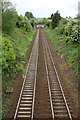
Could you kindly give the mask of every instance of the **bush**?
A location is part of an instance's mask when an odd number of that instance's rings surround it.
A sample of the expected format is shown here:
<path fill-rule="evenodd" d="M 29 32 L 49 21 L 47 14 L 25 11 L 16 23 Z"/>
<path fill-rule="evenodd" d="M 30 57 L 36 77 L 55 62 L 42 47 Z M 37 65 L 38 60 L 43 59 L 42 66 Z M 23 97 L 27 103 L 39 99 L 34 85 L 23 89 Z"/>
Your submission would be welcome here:
<path fill-rule="evenodd" d="M 11 66 L 14 62 L 16 58 L 15 56 L 13 47 L 10 41 L 7 39 L 3 37 L 2 44 L 2 61 L 3 69 L 6 69 Z"/>
<path fill-rule="evenodd" d="M 61 22 L 63 24 L 61 25 L 66 25 L 69 21 L 67 19 L 63 18 Z"/>
<path fill-rule="evenodd" d="M 58 31 L 57 29 L 57 34 L 62 35 L 64 33 L 65 27 L 63 26 L 61 27 L 59 27 Z"/>
<path fill-rule="evenodd" d="M 78 34 L 78 25 L 75 21 L 71 21 L 66 25 L 64 33 L 67 37 L 68 35 L 68 38 L 67 43 L 69 41 L 70 43 L 70 41 L 74 43 L 74 42 L 79 43 Z"/>
<path fill-rule="evenodd" d="M 25 18 L 27 17 L 20 16 L 19 15 L 16 23 L 17 27 L 27 31 L 28 32 L 30 32 L 32 28 L 31 27 L 30 21 L 27 19 Z"/>
<path fill-rule="evenodd" d="M 31 30 L 31 26 L 28 20 L 25 20 L 25 27 L 27 32 L 30 32 Z"/>
<path fill-rule="evenodd" d="M 47 27 L 50 27 L 51 23 L 50 21 L 47 21 L 46 24 Z"/>

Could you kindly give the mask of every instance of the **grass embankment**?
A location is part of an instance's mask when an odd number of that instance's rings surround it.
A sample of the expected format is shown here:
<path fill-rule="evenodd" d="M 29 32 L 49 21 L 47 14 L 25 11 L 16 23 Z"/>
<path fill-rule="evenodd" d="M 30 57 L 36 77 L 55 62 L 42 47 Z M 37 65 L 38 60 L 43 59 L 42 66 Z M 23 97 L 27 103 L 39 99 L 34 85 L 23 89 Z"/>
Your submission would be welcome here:
<path fill-rule="evenodd" d="M 26 57 L 26 53 L 28 49 L 28 45 L 29 47 L 31 40 L 32 42 L 33 35 L 35 31 L 34 27 L 35 20 L 33 14 L 30 12 L 24 16 L 21 15 L 19 16 L 14 6 L 11 2 L 7 0 L 7 2 L 2 2 L 2 4 L 3 4 L 1 8 L 2 8 L 2 34 L 3 32 L 2 37 L 2 75 L 3 95 L 3 100 L 2 113 L 4 114 L 5 109 L 8 102 L 9 104 L 10 100 L 8 100 L 6 96 L 8 96 L 5 92 L 7 88 L 13 87 L 14 80 L 18 72 L 20 71 L 21 72 L 17 75 L 22 74 L 26 75 L 25 74 L 27 65 L 24 69 L 24 67 L 27 58 Z M 29 20 L 28 18 L 27 16 L 29 16 Z M 33 19 L 30 19 L 31 18 Z"/>
<path fill-rule="evenodd" d="M 70 20 L 66 19 L 62 19 L 59 24 L 58 27 L 56 27 L 53 31 L 51 28 L 47 28 L 45 29 L 48 35 L 51 40 L 51 42 L 52 42 L 55 49 L 58 53 L 60 56 L 61 54 L 61 58 L 63 58 L 63 56 L 66 56 L 67 63 L 69 66 L 69 67 L 73 68 L 76 76 L 79 77 L 78 72 L 78 66 L 79 68 L 78 64 L 80 60 L 79 59 L 78 54 L 78 50 L 80 43 L 78 37 L 78 20 L 76 19 L 72 19 L 74 20 L 70 19 Z"/>
<path fill-rule="evenodd" d="M 25 74 L 27 65 L 25 68 L 23 67 L 26 61 L 26 53 L 31 42 L 34 34 L 35 33 L 35 29 L 31 30 L 33 31 L 27 32 L 19 28 L 15 27 L 13 31 L 8 35 L 8 34 L 3 33 L 2 44 L 2 51 L 3 55 L 2 53 L 3 73 L 2 71 L 3 82 L 4 88 L 8 87 L 13 86 L 14 80 L 16 76 L 19 71 L 22 71 L 23 74 Z M 6 99 L 6 97 L 4 93 L 3 94 L 3 105 L 2 109 L 3 108 L 2 112 L 4 115 L 5 109 L 7 105 L 10 101 L 9 99 Z"/>
<path fill-rule="evenodd" d="M 22 29 L 16 28 L 15 29 L 13 32 L 12 31 L 10 35 L 4 34 L 3 35 L 3 36 L 2 45 L 3 43 L 2 47 L 3 45 L 2 51 L 3 49 L 2 53 L 3 53 L 2 59 L 3 57 L 3 80 L 5 80 L 4 82 L 6 86 L 12 85 L 11 84 L 15 76 L 18 71 L 23 70 L 23 65 L 26 61 L 26 56 L 25 56 L 28 49 L 28 47 L 31 41 L 32 41 L 32 36 L 33 38 L 34 31 L 30 32 L 23 31 Z"/>

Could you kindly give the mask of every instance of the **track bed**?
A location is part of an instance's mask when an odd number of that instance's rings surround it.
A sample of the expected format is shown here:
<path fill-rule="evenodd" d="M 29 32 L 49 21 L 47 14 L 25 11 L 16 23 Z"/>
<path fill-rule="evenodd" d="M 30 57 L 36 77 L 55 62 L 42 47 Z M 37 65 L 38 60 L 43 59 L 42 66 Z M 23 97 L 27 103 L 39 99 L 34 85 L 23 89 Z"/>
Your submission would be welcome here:
<path fill-rule="evenodd" d="M 20 94 L 20 95 L 17 106 L 15 111 L 14 120 L 19 119 L 23 119 L 21 120 L 28 119 L 46 119 L 55 120 L 59 119 L 72 120 L 72 117 L 73 113 L 69 102 L 66 94 L 62 87 L 58 74 L 54 61 L 54 59 L 52 56 L 47 40 L 44 33 L 43 29 L 39 28 L 36 35 L 32 50 L 28 64 L 28 66 L 26 74 L 22 87 Z"/>

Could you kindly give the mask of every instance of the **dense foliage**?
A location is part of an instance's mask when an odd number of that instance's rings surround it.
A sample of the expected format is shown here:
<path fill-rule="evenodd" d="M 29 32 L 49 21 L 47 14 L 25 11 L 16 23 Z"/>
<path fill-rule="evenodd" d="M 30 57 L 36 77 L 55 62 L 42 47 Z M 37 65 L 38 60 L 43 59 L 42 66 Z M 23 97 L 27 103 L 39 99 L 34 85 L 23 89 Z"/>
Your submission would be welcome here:
<path fill-rule="evenodd" d="M 16 20 L 17 16 L 15 11 L 13 9 L 13 11 L 9 9 L 5 11 L 2 13 L 2 29 L 5 33 L 10 34 L 10 33 L 14 28 L 16 24 Z"/>
<path fill-rule="evenodd" d="M 47 27 L 50 27 L 51 25 L 51 20 L 52 22 L 51 18 L 46 19 L 48 18 L 43 18 L 42 23 L 45 23 Z"/>
<path fill-rule="evenodd" d="M 30 19 L 34 17 L 32 13 L 30 12 L 26 12 L 25 15 L 28 19 Z"/>
<path fill-rule="evenodd" d="M 10 86 L 18 71 L 23 70 L 23 65 L 25 62 L 25 55 L 27 51 L 28 47 L 28 46 L 30 43 L 32 39 L 33 33 L 34 33 L 32 29 L 32 27 L 30 23 L 31 21 L 27 19 L 28 18 L 22 16 L 18 16 L 18 15 L 14 7 L 11 2 L 7 0 L 7 2 L 3 1 L 2 20 L 3 18 L 2 23 L 2 29 L 3 33 L 2 42 L 2 73 L 3 81 L 5 85 L 6 86 Z"/>
<path fill-rule="evenodd" d="M 59 22 L 61 18 L 59 11 L 57 11 L 57 12 L 51 15 L 52 20 L 51 24 L 53 29 L 58 26 Z"/>
<path fill-rule="evenodd" d="M 61 56 L 62 58 L 62 56 L 66 56 L 67 61 L 68 65 L 72 68 L 74 68 L 75 72 L 75 73 L 78 77 L 78 64 L 80 60 L 79 61 L 78 55 L 78 51 L 80 44 L 80 42 L 78 38 L 78 19 L 66 19 L 62 18 L 60 21 L 59 25 L 53 30 L 50 28 L 46 29 L 46 31 L 50 38 L 53 44 L 55 49 L 57 50 L 55 51 L 62 53 Z"/>
<path fill-rule="evenodd" d="M 18 72 L 21 71 L 23 75 L 24 73 L 25 75 L 26 67 L 24 69 L 24 65 L 26 61 L 26 53 L 28 49 L 28 47 L 30 44 L 30 43 L 32 40 L 33 35 L 35 31 L 36 30 L 32 28 L 31 22 L 27 17 L 19 16 L 16 11 L 15 8 L 9 0 L 5 1 L 7 2 L 4 1 L 3 3 L 2 14 L 2 32 L 3 30 L 2 39 L 2 72 L 3 88 L 5 88 L 11 86 L 13 86 L 14 80 Z M 4 114 L 6 106 L 10 101 L 9 100 L 5 98 L 5 95 L 3 91 L 3 99 L 2 114 Z M 1 52 L 0 54 L 1 56 Z M 1 66 L 1 62 L 0 64 Z"/>
<path fill-rule="evenodd" d="M 18 16 L 16 24 L 18 28 L 20 28 L 27 31 L 28 32 L 30 32 L 32 28 L 31 27 L 30 21 L 25 17 L 21 16 Z"/>
<path fill-rule="evenodd" d="M 2 46 L 3 47 L 2 51 L 3 49 L 2 54 L 3 52 L 2 56 L 3 54 L 2 59 L 3 57 L 2 61 L 3 60 L 2 64 L 3 62 L 3 69 L 5 69 L 11 66 L 12 63 L 13 65 L 15 58 L 15 56 L 13 47 L 10 41 L 7 39 L 3 37 L 3 39 L 2 43 L 3 41 Z"/>
<path fill-rule="evenodd" d="M 6 86 L 10 86 L 12 84 L 13 80 L 16 75 L 18 71 L 23 70 L 23 65 L 26 61 L 25 56 L 28 49 L 28 47 L 32 39 L 33 33 L 34 32 L 28 32 L 28 33 L 19 28 L 15 28 L 13 32 L 9 35 L 7 35 L 3 34 L 2 47 L 2 56 L 3 54 L 2 58 L 3 72 L 3 77 L 4 83 Z"/>

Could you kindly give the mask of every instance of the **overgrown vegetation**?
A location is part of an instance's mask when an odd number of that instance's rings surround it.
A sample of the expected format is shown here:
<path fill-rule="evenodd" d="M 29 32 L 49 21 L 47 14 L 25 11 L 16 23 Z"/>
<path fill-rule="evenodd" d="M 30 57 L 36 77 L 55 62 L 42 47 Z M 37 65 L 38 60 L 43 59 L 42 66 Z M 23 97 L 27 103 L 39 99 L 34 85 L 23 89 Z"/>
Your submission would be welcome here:
<path fill-rule="evenodd" d="M 16 24 L 18 28 L 20 28 L 24 30 L 25 31 L 26 29 L 27 32 L 31 32 L 32 27 L 29 20 L 25 17 L 21 16 L 18 16 Z"/>
<path fill-rule="evenodd" d="M 26 61 L 26 53 L 28 49 L 28 47 L 30 44 L 32 40 L 35 30 L 31 24 L 31 21 L 25 16 L 26 17 L 20 16 L 19 16 L 15 9 L 15 8 L 10 1 L 4 2 L 3 0 L 2 20 L 3 18 L 2 25 L 2 32 L 3 30 L 2 39 L 2 74 L 3 84 L 5 88 L 13 85 L 14 79 L 19 71 L 21 71 L 25 74 L 26 69 L 23 67 Z M 6 107 L 6 106 L 9 102 L 9 100 L 4 99 L 4 93 L 3 95 L 3 104 L 2 111 L 3 115 Z"/>
<path fill-rule="evenodd" d="M 57 27 L 54 27 L 56 28 L 52 30 L 52 26 L 51 26 L 48 28 L 46 28 L 46 31 L 52 42 L 56 51 L 61 53 L 61 58 L 64 56 L 66 56 L 67 62 L 69 66 L 75 70 L 75 74 L 78 78 L 79 77 L 78 74 L 78 64 L 80 61 L 79 57 L 78 56 L 78 49 L 80 45 L 80 42 L 78 38 L 78 19 L 70 19 L 62 18 L 59 23 Z"/>
<path fill-rule="evenodd" d="M 23 70 L 23 62 L 24 64 L 26 60 L 25 57 L 27 56 L 25 56 L 28 49 L 28 47 L 32 39 L 33 35 L 34 32 L 30 32 L 28 33 L 19 28 L 15 28 L 13 32 L 9 35 L 3 35 L 2 47 L 3 47 L 2 51 L 3 55 L 2 53 L 3 57 L 2 55 L 3 75 L 3 80 L 6 82 L 4 82 L 6 86 L 12 85 L 11 84 L 14 78 L 18 71 Z"/>
<path fill-rule="evenodd" d="M 2 16 L 3 20 L 2 25 L 3 34 L 2 47 L 2 59 L 3 73 L 2 71 L 3 80 L 6 86 L 12 85 L 11 84 L 18 71 L 22 70 L 23 68 L 23 63 L 25 63 L 25 55 L 27 51 L 29 45 L 32 39 L 34 31 L 33 30 L 29 20 L 26 17 L 20 16 L 19 17 L 11 2 L 7 1 L 9 2 L 3 2 L 3 9 Z"/>

